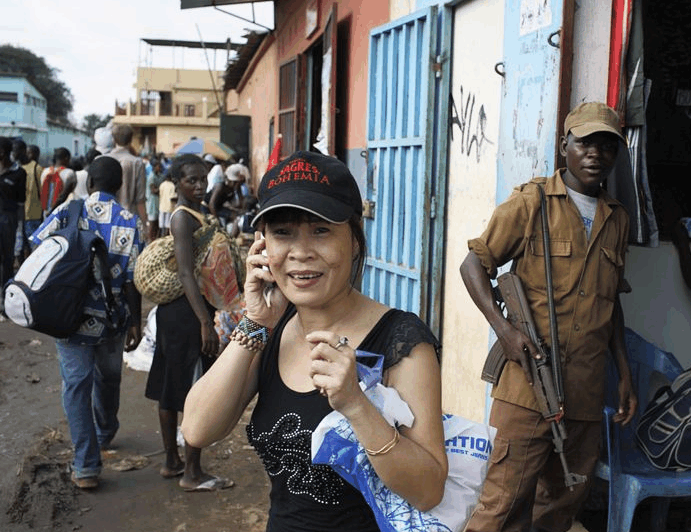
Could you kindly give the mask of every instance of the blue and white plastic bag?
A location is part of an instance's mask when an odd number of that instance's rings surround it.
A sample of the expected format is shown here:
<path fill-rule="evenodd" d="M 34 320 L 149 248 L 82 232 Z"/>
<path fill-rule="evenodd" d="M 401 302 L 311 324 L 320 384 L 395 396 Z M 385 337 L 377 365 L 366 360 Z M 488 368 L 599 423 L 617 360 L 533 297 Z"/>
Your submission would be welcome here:
<path fill-rule="evenodd" d="M 496 430 L 492 427 L 452 415 L 443 415 L 445 443 L 449 467 L 444 496 L 440 504 L 426 513 L 418 510 L 383 484 L 371 465 L 363 447 L 359 444 L 349 423 L 344 416 L 335 411 L 325 417 L 314 431 L 312 438 L 312 463 L 330 465 L 339 475 L 359 490 L 373 511 L 379 527 L 384 532 L 458 532 L 463 529 L 478 500 L 484 480 Z M 402 400 L 396 390 L 381 384 L 381 363 L 368 371 L 359 364 L 358 369 L 363 391 L 389 424 L 412 427 L 415 419 L 406 402 Z M 379 357 L 383 356 L 358 351 L 356 356 Z M 361 371 L 367 374 L 369 389 L 363 381 Z"/>

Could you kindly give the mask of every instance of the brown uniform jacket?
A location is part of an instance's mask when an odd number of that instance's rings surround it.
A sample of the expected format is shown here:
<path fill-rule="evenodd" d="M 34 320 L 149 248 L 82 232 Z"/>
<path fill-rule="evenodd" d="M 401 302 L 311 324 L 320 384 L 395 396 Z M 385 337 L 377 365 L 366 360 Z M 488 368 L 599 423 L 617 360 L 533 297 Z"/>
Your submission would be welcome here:
<path fill-rule="evenodd" d="M 536 178 L 516 188 L 510 197 L 496 208 L 487 228 L 481 237 L 468 241 L 469 248 L 476 253 L 492 279 L 497 276 L 497 267 L 516 258 L 516 272 L 522 279 L 539 335 L 549 343 L 549 325 L 540 212 L 540 197 L 537 183 L 544 184 L 547 204 L 552 260 L 552 272 L 565 395 L 566 418 L 589 421 L 600 421 L 603 406 L 608 344 L 613 330 L 612 315 L 617 294 L 628 287 L 623 276 L 629 221 L 623 206 L 602 189 L 600 193 L 589 242 L 579 210 L 568 196 L 561 169 L 551 178 Z M 539 410 L 533 393 L 519 364 L 509 360 L 492 392 L 492 397 L 535 410 Z"/>

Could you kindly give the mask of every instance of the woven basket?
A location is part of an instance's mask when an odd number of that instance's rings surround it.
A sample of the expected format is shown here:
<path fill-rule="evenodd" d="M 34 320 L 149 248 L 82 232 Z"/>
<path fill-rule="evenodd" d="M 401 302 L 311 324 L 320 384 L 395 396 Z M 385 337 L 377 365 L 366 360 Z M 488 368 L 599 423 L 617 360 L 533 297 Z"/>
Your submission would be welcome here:
<path fill-rule="evenodd" d="M 184 290 L 178 276 L 173 237 L 169 235 L 158 239 L 146 246 L 136 261 L 134 275 L 134 282 L 137 289 L 144 297 L 156 304 L 165 304 L 171 302 L 184 294 Z M 193 233 L 193 258 L 194 276 L 198 279 L 203 261 L 215 231 L 219 230 L 218 226 L 210 224 L 201 227 Z"/>

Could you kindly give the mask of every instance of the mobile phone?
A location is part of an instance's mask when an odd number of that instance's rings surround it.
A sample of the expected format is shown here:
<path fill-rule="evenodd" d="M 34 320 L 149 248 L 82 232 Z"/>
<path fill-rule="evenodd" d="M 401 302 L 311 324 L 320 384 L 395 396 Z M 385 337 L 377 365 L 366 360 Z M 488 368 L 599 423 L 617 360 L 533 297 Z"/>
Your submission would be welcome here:
<path fill-rule="evenodd" d="M 263 293 L 262 293 L 267 307 L 271 308 L 271 295 L 273 290 L 275 286 L 275 283 L 269 283 L 264 286 Z M 265 247 L 260 253 L 265 257 L 268 255 Z M 269 271 L 269 266 L 262 266 L 262 270 Z M 264 235 L 262 232 L 261 236 L 261 240 L 264 240 Z"/>
<path fill-rule="evenodd" d="M 263 250 L 262 248 L 261 254 L 265 257 L 267 257 L 267 252 L 265 247 Z M 268 266 L 262 266 L 262 269 L 266 271 L 270 271 L 269 270 Z M 261 236 L 261 240 L 265 240 L 264 234 L 262 232 Z"/>

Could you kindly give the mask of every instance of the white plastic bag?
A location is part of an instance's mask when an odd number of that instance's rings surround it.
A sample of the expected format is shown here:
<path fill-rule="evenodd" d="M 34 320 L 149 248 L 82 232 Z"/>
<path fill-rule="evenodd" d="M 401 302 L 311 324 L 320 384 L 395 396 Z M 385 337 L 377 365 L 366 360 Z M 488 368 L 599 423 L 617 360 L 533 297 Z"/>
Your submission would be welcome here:
<path fill-rule="evenodd" d="M 471 421 L 459 416 L 445 414 L 443 418 L 446 450 L 449 467 L 444 496 L 440 504 L 428 512 L 450 525 L 450 530 L 457 531 L 462 530 L 470 516 L 479 498 L 487 471 L 489 458 L 496 433 L 496 428 Z"/>
<path fill-rule="evenodd" d="M 138 371 L 149 371 L 152 363 L 156 342 L 156 314 L 157 306 L 154 306 L 148 314 L 146 324 L 143 331 L 142 338 L 136 349 L 130 352 L 123 352 L 123 359 L 127 366 L 132 369 Z"/>
<path fill-rule="evenodd" d="M 479 497 L 486 474 L 488 462 L 497 430 L 487 425 L 474 422 L 458 416 L 445 414 L 443 418 L 445 441 L 449 468 L 444 497 L 438 506 L 426 512 L 419 511 L 383 484 L 372 467 L 364 450 L 357 440 L 348 421 L 336 410 L 324 418 L 312 434 L 312 463 L 330 465 L 336 472 L 360 491 L 372 509 L 380 529 L 385 532 L 457 532 L 463 529 Z M 369 399 L 390 424 L 412 426 L 414 418 L 406 402 L 402 400 L 395 389 L 378 384 L 365 391 Z"/>

